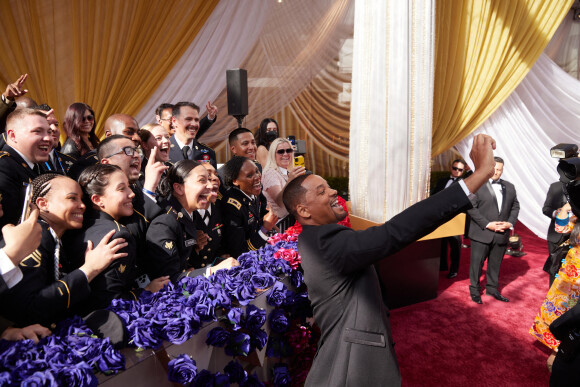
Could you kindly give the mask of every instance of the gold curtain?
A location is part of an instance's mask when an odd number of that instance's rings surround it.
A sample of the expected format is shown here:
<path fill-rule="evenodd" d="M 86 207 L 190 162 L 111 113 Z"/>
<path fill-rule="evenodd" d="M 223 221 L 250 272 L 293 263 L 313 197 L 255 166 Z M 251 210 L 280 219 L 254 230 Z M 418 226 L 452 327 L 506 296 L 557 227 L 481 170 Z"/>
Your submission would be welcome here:
<path fill-rule="evenodd" d="M 47 103 L 55 109 L 58 118 L 63 119 L 67 107 L 74 102 L 85 102 L 93 108 L 97 116 L 97 135 L 102 134 L 105 119 L 112 114 L 123 113 L 134 115 L 157 88 L 193 40 L 217 4 L 220 0 L 166 0 L 162 1 L 140 0 L 5 0 L 0 3 L 0 30 L 3 37 L 0 42 L 0 84 L 5 85 L 16 80 L 20 74 L 29 73 L 29 78 L 25 84 L 30 96 L 39 103 Z"/>
<path fill-rule="evenodd" d="M 448 149 L 472 132 L 494 112 L 517 86 L 537 60 L 575 0 L 550 1 L 540 0 L 438 0 L 436 4 L 436 44 L 432 155 L 436 156 Z"/>

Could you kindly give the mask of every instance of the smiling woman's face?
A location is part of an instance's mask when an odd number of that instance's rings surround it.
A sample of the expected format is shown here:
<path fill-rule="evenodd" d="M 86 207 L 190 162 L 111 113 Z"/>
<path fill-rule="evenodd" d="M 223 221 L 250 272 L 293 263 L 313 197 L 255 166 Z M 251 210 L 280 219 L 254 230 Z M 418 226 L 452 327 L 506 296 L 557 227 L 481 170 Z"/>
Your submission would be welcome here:
<path fill-rule="evenodd" d="M 262 188 L 261 183 L 261 175 L 255 163 L 250 160 L 246 160 L 243 165 L 239 173 L 237 178 L 233 180 L 233 184 L 241 190 L 248 195 L 254 195 L 258 196 L 261 192 Z"/>

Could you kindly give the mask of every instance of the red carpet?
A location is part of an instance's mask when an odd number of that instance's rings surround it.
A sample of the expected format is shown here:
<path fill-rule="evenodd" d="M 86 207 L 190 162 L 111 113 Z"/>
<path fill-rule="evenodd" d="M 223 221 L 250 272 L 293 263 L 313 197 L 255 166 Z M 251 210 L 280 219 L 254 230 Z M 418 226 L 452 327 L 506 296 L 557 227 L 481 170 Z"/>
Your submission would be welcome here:
<path fill-rule="evenodd" d="M 500 279 L 500 292 L 511 300 L 507 304 L 486 295 L 482 295 L 483 305 L 478 305 L 472 302 L 469 295 L 469 259 L 470 249 L 462 249 L 459 273 L 455 279 L 446 279 L 447 272 L 440 272 L 438 299 L 409 306 L 391 311 L 392 330 L 404 386 L 548 386 L 549 374 L 545 364 L 550 351 L 534 339 L 528 332 L 548 289 L 548 274 L 542 271 L 542 267 L 547 256 L 547 243 L 519 224 L 515 230 L 522 238 L 523 247 L 527 255 L 519 258 L 506 255 L 501 266 Z"/>

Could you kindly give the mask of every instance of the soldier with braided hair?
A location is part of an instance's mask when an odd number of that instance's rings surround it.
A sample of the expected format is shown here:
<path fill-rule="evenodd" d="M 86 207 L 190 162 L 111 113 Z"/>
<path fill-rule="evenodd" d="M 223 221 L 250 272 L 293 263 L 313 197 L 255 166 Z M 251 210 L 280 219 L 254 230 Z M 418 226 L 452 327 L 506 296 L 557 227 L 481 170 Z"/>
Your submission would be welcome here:
<path fill-rule="evenodd" d="M 60 262 L 61 239 L 66 230 L 82 228 L 85 205 L 82 200 L 82 190 L 77 182 L 65 176 L 50 173 L 38 176 L 31 183 L 33 187 L 32 203 L 39 211 L 39 222 L 42 228 L 42 235 L 40 246 L 23 260 L 20 265 L 23 277 L 20 282 L 2 295 L 0 302 L 4 307 L 4 316 L 19 326 L 38 323 L 48 326 L 72 313 L 78 305 L 87 300 L 90 294 L 89 283 L 115 260 L 128 255 L 121 250 L 128 244 L 123 239 L 111 240 L 112 232 L 106 234 L 94 249 L 92 243 L 87 246 L 86 250 L 78 251 L 79 255 L 84 255 L 83 263 L 79 268 L 68 273 L 63 272 Z"/>

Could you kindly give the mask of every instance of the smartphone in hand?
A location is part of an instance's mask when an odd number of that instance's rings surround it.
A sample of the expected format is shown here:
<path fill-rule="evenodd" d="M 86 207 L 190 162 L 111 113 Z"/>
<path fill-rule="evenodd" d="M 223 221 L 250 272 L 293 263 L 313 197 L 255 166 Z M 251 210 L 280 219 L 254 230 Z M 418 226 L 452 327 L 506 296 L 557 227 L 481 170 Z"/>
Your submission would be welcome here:
<path fill-rule="evenodd" d="M 26 188 L 25 194 L 25 198 L 20 219 L 20 223 L 24 222 L 29 216 L 31 212 L 32 192 L 32 184 L 28 184 Z"/>

